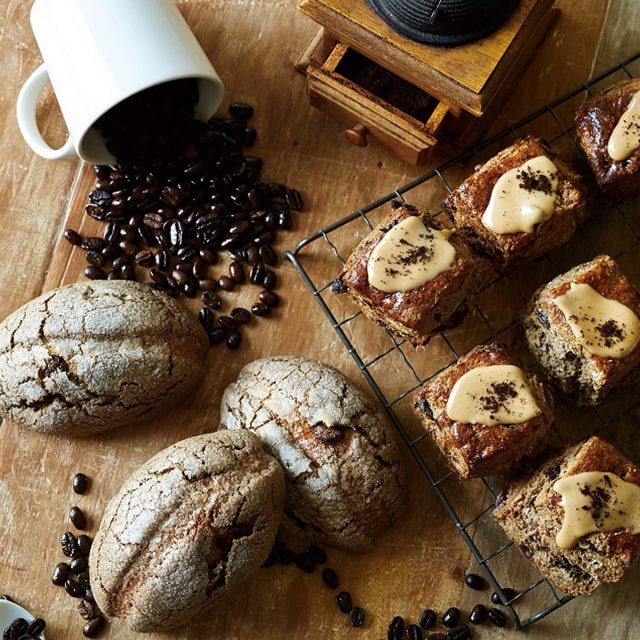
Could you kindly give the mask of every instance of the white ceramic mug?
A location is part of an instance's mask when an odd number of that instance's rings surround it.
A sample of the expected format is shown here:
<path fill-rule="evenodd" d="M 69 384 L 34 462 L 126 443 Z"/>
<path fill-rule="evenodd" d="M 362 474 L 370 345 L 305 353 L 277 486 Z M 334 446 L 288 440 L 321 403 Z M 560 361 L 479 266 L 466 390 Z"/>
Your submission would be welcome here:
<path fill-rule="evenodd" d="M 17 117 L 20 130 L 27 144 L 40 156 L 50 159 L 79 157 L 93 164 L 111 164 L 116 160 L 106 147 L 106 141 L 93 125 L 103 115 L 123 100 L 152 86 L 178 79 L 193 78 L 198 80 L 199 100 L 194 109 L 196 118 L 206 120 L 216 112 L 222 100 L 223 88 L 221 80 L 178 9 L 171 0 L 35 0 L 31 10 L 31 25 L 44 62 L 27 80 L 20 91 L 17 104 Z M 69 133 L 66 143 L 60 148 L 52 148 L 44 139 L 36 121 L 37 106 L 41 94 L 50 81 Z"/>

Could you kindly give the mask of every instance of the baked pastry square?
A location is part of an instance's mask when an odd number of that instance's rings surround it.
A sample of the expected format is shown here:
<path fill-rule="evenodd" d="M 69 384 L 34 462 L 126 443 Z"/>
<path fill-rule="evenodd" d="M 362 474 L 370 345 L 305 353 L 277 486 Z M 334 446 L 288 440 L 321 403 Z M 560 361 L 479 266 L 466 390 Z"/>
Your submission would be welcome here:
<path fill-rule="evenodd" d="M 597 96 L 588 100 L 574 111 L 577 135 L 598 184 L 605 194 L 615 200 L 640 196 L 640 79 L 631 79 L 616 83 Z"/>
<path fill-rule="evenodd" d="M 513 478 L 498 498 L 493 517 L 525 556 L 532 561 L 543 575 L 558 588 L 571 595 L 589 594 L 603 583 L 618 581 L 637 560 L 640 550 L 640 536 L 627 526 L 625 519 L 617 519 L 623 503 L 628 516 L 633 510 L 638 517 L 640 480 L 640 470 L 611 444 L 595 435 L 583 442 L 570 446 L 558 455 L 551 456 L 535 471 Z M 617 509 L 611 506 L 618 500 Z"/>
<path fill-rule="evenodd" d="M 448 229 L 431 215 L 419 211 L 413 206 L 395 201 L 392 205 L 392 210 L 357 247 L 348 259 L 341 274 L 334 282 L 333 292 L 347 294 L 368 318 L 387 328 L 398 338 L 405 338 L 415 345 L 425 345 L 434 334 L 450 325 L 463 314 L 466 302 L 473 298 L 481 288 L 490 282 L 493 272 L 488 261 L 476 255 L 462 237 L 454 230 Z"/>
<path fill-rule="evenodd" d="M 525 307 L 522 319 L 526 340 L 530 350 L 550 380 L 564 393 L 575 397 L 580 405 L 597 405 L 616 387 L 631 384 L 638 378 L 640 359 L 640 295 L 612 258 L 606 255 L 599 255 L 591 261 L 576 266 L 553 279 L 537 291 Z"/>
<path fill-rule="evenodd" d="M 530 261 L 567 242 L 574 234 L 578 226 L 590 215 L 590 200 L 583 178 L 556 154 L 538 137 L 520 139 L 494 156 L 472 174 L 444 200 L 443 206 L 456 228 L 475 249 L 492 259 L 497 266 L 504 267 L 515 262 Z"/>
<path fill-rule="evenodd" d="M 423 425 L 453 469 L 463 478 L 486 476 L 506 472 L 519 466 L 523 460 L 540 454 L 548 444 L 554 425 L 553 400 L 551 393 L 531 372 L 523 370 L 518 360 L 505 346 L 495 343 L 477 346 L 456 362 L 425 382 L 414 396 L 413 407 Z"/>

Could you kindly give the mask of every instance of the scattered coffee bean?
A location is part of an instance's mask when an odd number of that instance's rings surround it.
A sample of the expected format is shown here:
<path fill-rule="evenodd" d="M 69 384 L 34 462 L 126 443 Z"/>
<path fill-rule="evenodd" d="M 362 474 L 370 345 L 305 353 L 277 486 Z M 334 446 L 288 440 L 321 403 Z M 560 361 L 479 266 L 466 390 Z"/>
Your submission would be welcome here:
<path fill-rule="evenodd" d="M 91 548 L 92 540 L 87 534 L 82 534 L 77 537 L 77 548 L 79 553 L 83 555 L 88 557 Z"/>
<path fill-rule="evenodd" d="M 87 622 L 83 627 L 83 635 L 88 638 L 94 638 L 98 636 L 103 630 L 105 626 L 105 620 L 103 616 L 97 615 Z"/>
<path fill-rule="evenodd" d="M 357 606 L 353 607 L 349 613 L 349 621 L 352 626 L 356 627 L 360 627 L 364 625 L 365 618 L 365 614 L 364 609 Z"/>
<path fill-rule="evenodd" d="M 61 545 L 62 551 L 64 555 L 70 558 L 74 557 L 78 552 L 78 543 L 75 535 L 71 531 L 67 531 L 62 534 L 61 539 Z"/>
<path fill-rule="evenodd" d="M 69 577 L 65 580 L 64 585 L 65 590 L 72 598 L 80 598 L 85 596 L 85 589 L 76 579 Z"/>
<path fill-rule="evenodd" d="M 272 310 L 269 306 L 261 302 L 254 304 L 251 308 L 251 312 L 255 315 L 261 317 L 270 315 Z"/>
<path fill-rule="evenodd" d="M 242 340 L 242 334 L 236 329 L 229 332 L 226 338 L 226 344 L 229 349 L 232 350 L 239 348 Z"/>
<path fill-rule="evenodd" d="M 505 598 L 506 598 L 506 602 L 509 602 L 515 598 L 518 594 L 516 590 L 508 587 L 506 588 L 502 588 L 502 592 Z M 495 604 L 503 604 L 501 599 L 497 592 L 493 592 L 491 598 L 491 602 Z"/>
<path fill-rule="evenodd" d="M 422 630 L 420 626 L 416 624 L 411 624 L 407 626 L 405 633 L 407 640 L 423 640 L 423 634 Z"/>
<path fill-rule="evenodd" d="M 86 528 L 86 518 L 82 510 L 76 506 L 72 506 L 69 512 L 69 518 L 70 522 L 74 525 L 76 529 L 82 530 Z"/>
<path fill-rule="evenodd" d="M 11 622 L 10 626 L 11 630 L 15 633 L 17 637 L 25 633 L 28 625 L 27 620 L 21 617 L 18 617 Z"/>
<path fill-rule="evenodd" d="M 274 292 L 270 290 L 264 289 L 266 290 L 261 291 L 259 295 L 259 301 L 271 308 L 278 306 L 279 302 L 279 296 Z"/>
<path fill-rule="evenodd" d="M 324 568 L 322 572 L 322 578 L 326 586 L 331 589 L 336 589 L 339 585 L 339 579 L 335 571 L 331 568 Z"/>
<path fill-rule="evenodd" d="M 442 619 L 442 623 L 445 627 L 450 628 L 455 627 L 459 623 L 461 615 L 460 610 L 456 607 L 450 607 L 444 614 Z"/>
<path fill-rule="evenodd" d="M 229 315 L 236 323 L 240 324 L 244 324 L 248 323 L 251 319 L 251 313 L 246 309 L 238 307 L 232 309 Z"/>
<path fill-rule="evenodd" d="M 57 586 L 62 586 L 66 580 L 70 571 L 70 566 L 64 562 L 59 562 L 54 568 L 51 578 L 53 584 Z"/>
<path fill-rule="evenodd" d="M 336 598 L 338 606 L 341 612 L 348 614 L 351 610 L 353 608 L 350 593 L 346 591 L 342 591 L 338 593 Z"/>
<path fill-rule="evenodd" d="M 309 555 L 306 551 L 295 555 L 294 564 L 299 568 L 305 572 L 309 573 L 313 573 L 316 568 L 316 564 L 310 554 Z"/>
<path fill-rule="evenodd" d="M 465 624 L 459 624 L 447 630 L 446 636 L 447 640 L 470 640 L 472 636 L 472 632 L 470 628 Z"/>
<path fill-rule="evenodd" d="M 34 638 L 40 636 L 43 632 L 46 627 L 46 623 L 44 619 L 40 618 L 34 618 L 28 625 L 26 630 L 26 634 Z"/>
<path fill-rule="evenodd" d="M 74 475 L 72 482 L 73 490 L 76 494 L 84 494 L 87 490 L 89 481 L 87 476 L 83 473 L 78 473 Z"/>
<path fill-rule="evenodd" d="M 477 574 L 473 573 L 468 573 L 465 578 L 465 584 L 471 588 L 475 590 L 483 590 L 486 586 L 486 582 L 483 577 Z"/>
<path fill-rule="evenodd" d="M 469 616 L 469 621 L 475 625 L 482 624 L 487 618 L 487 608 L 482 604 L 477 604 L 472 610 Z"/>
<path fill-rule="evenodd" d="M 493 607 L 488 609 L 487 614 L 490 621 L 495 625 L 499 627 L 504 627 L 506 624 L 506 617 L 504 613 L 499 609 Z"/>
<path fill-rule="evenodd" d="M 79 615 L 84 619 L 88 621 L 95 617 L 96 613 L 96 608 L 94 603 L 89 601 L 85 599 L 83 599 L 78 603 L 78 607 L 77 607 Z"/>
<path fill-rule="evenodd" d="M 321 548 L 313 544 L 306 547 L 305 551 L 313 560 L 317 564 L 324 564 L 327 560 L 327 555 L 325 551 Z"/>
<path fill-rule="evenodd" d="M 420 614 L 418 623 L 422 629 L 427 630 L 432 629 L 435 625 L 437 621 L 437 614 L 431 609 L 426 609 Z"/>
<path fill-rule="evenodd" d="M 387 630 L 387 640 L 401 640 L 404 634 L 405 629 L 405 625 L 404 620 L 401 616 L 394 616 L 389 623 Z"/>

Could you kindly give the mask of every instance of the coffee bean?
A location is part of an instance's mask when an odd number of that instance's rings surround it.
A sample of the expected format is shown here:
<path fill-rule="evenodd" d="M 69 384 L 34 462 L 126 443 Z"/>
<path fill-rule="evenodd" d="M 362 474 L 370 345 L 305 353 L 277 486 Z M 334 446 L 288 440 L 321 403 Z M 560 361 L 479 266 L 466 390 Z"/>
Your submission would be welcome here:
<path fill-rule="evenodd" d="M 84 276 L 91 280 L 99 280 L 106 279 L 107 275 L 105 271 L 102 268 L 91 265 L 89 265 L 83 270 Z"/>
<path fill-rule="evenodd" d="M 92 542 L 92 540 L 87 534 L 82 534 L 77 537 L 77 548 L 79 553 L 85 556 L 89 556 L 90 551 Z"/>
<path fill-rule="evenodd" d="M 473 573 L 468 573 L 465 578 L 465 584 L 471 588 L 475 590 L 481 590 L 486 587 L 486 583 L 484 579 L 480 575 Z"/>
<path fill-rule="evenodd" d="M 64 583 L 64 587 L 66 591 L 71 597 L 76 598 L 80 598 L 85 596 L 85 587 L 81 585 L 78 581 L 68 576 Z"/>
<path fill-rule="evenodd" d="M 251 312 L 255 315 L 261 317 L 270 315 L 272 310 L 269 306 L 261 302 L 253 304 L 251 308 Z"/>
<path fill-rule="evenodd" d="M 515 598 L 518 594 L 516 590 L 508 587 L 501 589 L 504 596 L 507 602 L 509 602 Z M 495 604 L 502 604 L 502 601 L 500 597 L 497 592 L 493 592 L 491 596 L 491 602 Z"/>
<path fill-rule="evenodd" d="M 75 536 L 72 532 L 68 531 L 62 534 L 61 539 L 61 543 L 62 551 L 64 555 L 70 558 L 74 557 L 78 552 L 78 544 L 77 540 Z"/>
<path fill-rule="evenodd" d="M 229 315 L 236 323 L 241 324 L 245 324 L 251 321 L 251 315 L 249 311 L 243 308 L 237 307 L 232 309 Z"/>
<path fill-rule="evenodd" d="M 450 607 L 444 614 L 442 619 L 442 623 L 445 627 L 450 628 L 456 626 L 459 622 L 461 615 L 460 610 L 456 607 Z"/>
<path fill-rule="evenodd" d="M 263 284 L 263 280 L 265 275 L 265 268 L 264 263 L 261 261 L 256 263 L 251 267 L 249 278 L 251 283 L 257 285 Z"/>
<path fill-rule="evenodd" d="M 253 116 L 254 112 L 252 105 L 242 102 L 232 102 L 229 106 L 229 112 L 233 117 L 238 118 L 244 120 L 249 120 Z"/>
<path fill-rule="evenodd" d="M 404 634 L 405 628 L 405 624 L 404 619 L 400 616 L 394 616 L 391 620 L 388 626 L 387 631 L 387 640 L 401 640 Z"/>
<path fill-rule="evenodd" d="M 242 341 L 242 336 L 240 332 L 236 330 L 231 330 L 228 334 L 226 338 L 226 344 L 229 349 L 233 350 L 238 349 Z"/>
<path fill-rule="evenodd" d="M 500 627 L 504 627 L 506 624 L 506 617 L 504 613 L 498 608 L 493 607 L 488 609 L 487 613 L 488 617 L 494 625 Z"/>
<path fill-rule="evenodd" d="M 215 310 L 219 309 L 222 305 L 222 300 L 217 294 L 212 291 L 206 290 L 201 295 L 201 300 L 205 305 L 211 309 Z"/>
<path fill-rule="evenodd" d="M 270 290 L 264 290 L 259 293 L 259 298 L 261 302 L 271 308 L 277 307 L 280 301 L 278 295 L 274 292 Z"/>
<path fill-rule="evenodd" d="M 353 608 L 350 593 L 346 591 L 341 591 L 336 595 L 336 600 L 339 608 L 341 612 L 348 614 L 351 610 Z"/>
<path fill-rule="evenodd" d="M 270 270 L 266 270 L 262 279 L 261 283 L 265 290 L 271 290 L 275 288 L 277 280 L 276 273 Z"/>
<path fill-rule="evenodd" d="M 305 572 L 309 573 L 313 573 L 316 568 L 316 563 L 309 553 L 305 552 L 300 553 L 296 554 L 294 562 L 295 562 L 296 566 Z"/>
<path fill-rule="evenodd" d="M 218 284 L 221 289 L 225 291 L 231 291 L 235 288 L 235 283 L 233 279 L 227 276 L 221 276 L 218 280 Z"/>
<path fill-rule="evenodd" d="M 103 630 L 106 623 L 104 617 L 99 614 L 88 621 L 83 627 L 83 635 L 88 638 L 94 638 L 98 636 Z"/>
<path fill-rule="evenodd" d="M 411 624 L 407 626 L 405 633 L 407 640 L 423 640 L 423 635 L 422 630 L 419 625 L 415 624 Z"/>
<path fill-rule="evenodd" d="M 313 544 L 306 547 L 305 551 L 313 560 L 317 564 L 324 564 L 327 560 L 327 555 L 325 551 L 321 548 Z"/>
<path fill-rule="evenodd" d="M 206 307 L 202 307 L 199 311 L 198 318 L 200 322 L 206 331 L 209 332 L 214 328 L 215 317 L 213 312 L 210 308 Z"/>
<path fill-rule="evenodd" d="M 18 617 L 11 622 L 9 626 L 12 631 L 16 634 L 16 637 L 18 637 L 25 633 L 28 626 L 27 620 L 21 617 Z"/>
<path fill-rule="evenodd" d="M 80 234 L 76 231 L 72 229 L 65 229 L 64 234 L 64 238 L 71 244 L 75 246 L 79 246 L 82 241 Z"/>
<path fill-rule="evenodd" d="M 40 618 L 34 618 L 28 625 L 26 629 L 26 634 L 34 638 L 40 636 L 43 632 L 46 627 L 46 623 L 44 619 Z"/>
<path fill-rule="evenodd" d="M 469 616 L 469 620 L 475 625 L 482 624 L 486 620 L 487 616 L 487 608 L 482 604 L 477 604 L 472 610 Z"/>
<path fill-rule="evenodd" d="M 431 609 L 426 609 L 419 615 L 419 624 L 422 629 L 428 630 L 434 627 L 437 621 L 437 614 Z"/>
<path fill-rule="evenodd" d="M 86 556 L 77 556 L 69 563 L 68 567 L 71 572 L 76 575 L 86 570 L 88 565 L 88 560 Z"/>
<path fill-rule="evenodd" d="M 77 529 L 81 530 L 86 528 L 86 518 L 82 510 L 78 506 L 73 506 L 69 511 L 68 517 L 70 521 Z"/>
<path fill-rule="evenodd" d="M 459 624 L 447 630 L 446 636 L 447 640 L 470 640 L 472 636 L 472 632 L 470 628 L 465 624 Z"/>
<path fill-rule="evenodd" d="M 210 344 L 215 345 L 219 344 L 225 341 L 227 337 L 227 332 L 224 327 L 218 326 L 209 332 L 209 340 Z"/>
<path fill-rule="evenodd" d="M 51 578 L 53 584 L 58 586 L 62 586 L 67 578 L 70 570 L 70 565 L 65 562 L 60 562 L 54 567 Z"/>
<path fill-rule="evenodd" d="M 322 572 L 322 578 L 326 586 L 331 589 L 336 589 L 339 585 L 339 579 L 335 571 L 331 568 L 324 568 Z"/>
<path fill-rule="evenodd" d="M 349 621 L 352 626 L 356 627 L 360 627 L 364 625 L 365 619 L 365 614 L 364 609 L 357 606 L 353 607 L 349 613 Z"/>
<path fill-rule="evenodd" d="M 95 604 L 83 598 L 79 603 L 77 607 L 78 612 L 81 617 L 87 621 L 92 619 L 96 614 L 96 609 Z"/>
<path fill-rule="evenodd" d="M 76 473 L 72 479 L 72 483 L 73 491 L 77 494 L 83 494 L 87 491 L 89 480 L 87 476 L 83 473 Z"/>

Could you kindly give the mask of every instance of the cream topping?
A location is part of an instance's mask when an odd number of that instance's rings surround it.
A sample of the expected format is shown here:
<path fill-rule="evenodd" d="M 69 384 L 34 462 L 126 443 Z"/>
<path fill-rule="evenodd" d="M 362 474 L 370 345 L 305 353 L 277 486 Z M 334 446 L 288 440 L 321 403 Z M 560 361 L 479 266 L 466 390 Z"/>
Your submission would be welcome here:
<path fill-rule="evenodd" d="M 536 225 L 550 218 L 553 213 L 557 196 L 558 180 L 558 171 L 554 163 L 545 156 L 538 156 L 508 171 L 499 178 L 492 191 L 489 203 L 481 219 L 483 225 L 495 233 L 504 234 L 522 232 L 531 233 Z"/>
<path fill-rule="evenodd" d="M 633 534 L 640 533 L 640 486 L 623 480 L 616 474 L 594 471 L 561 477 L 554 484 L 552 488 L 562 496 L 561 503 L 565 512 L 562 526 L 556 536 L 556 542 L 562 549 L 568 549 L 575 545 L 582 536 L 597 532 L 612 532 L 618 530 L 626 530 Z"/>
<path fill-rule="evenodd" d="M 577 340 L 588 352 L 601 357 L 624 358 L 634 350 L 640 340 L 640 321 L 635 313 L 627 306 L 615 300 L 604 297 L 588 284 L 571 283 L 570 289 L 564 294 L 555 298 L 554 302 L 560 308 Z"/>
<path fill-rule="evenodd" d="M 541 412 L 521 369 L 514 365 L 492 365 L 474 368 L 462 375 L 455 383 L 446 405 L 446 413 L 450 419 L 458 422 L 493 426 L 501 424 L 520 424 L 533 418 Z"/>
<path fill-rule="evenodd" d="M 410 291 L 420 287 L 451 268 L 456 256 L 455 248 L 448 240 L 453 231 L 427 228 L 419 216 L 409 216 L 390 229 L 372 251 L 367 264 L 367 271 L 370 284 L 387 293 Z"/>
<path fill-rule="evenodd" d="M 633 152 L 640 148 L 640 90 L 633 96 L 627 108 L 616 125 L 608 141 L 608 152 L 611 158 L 615 161 L 623 161 L 630 157 Z"/>

